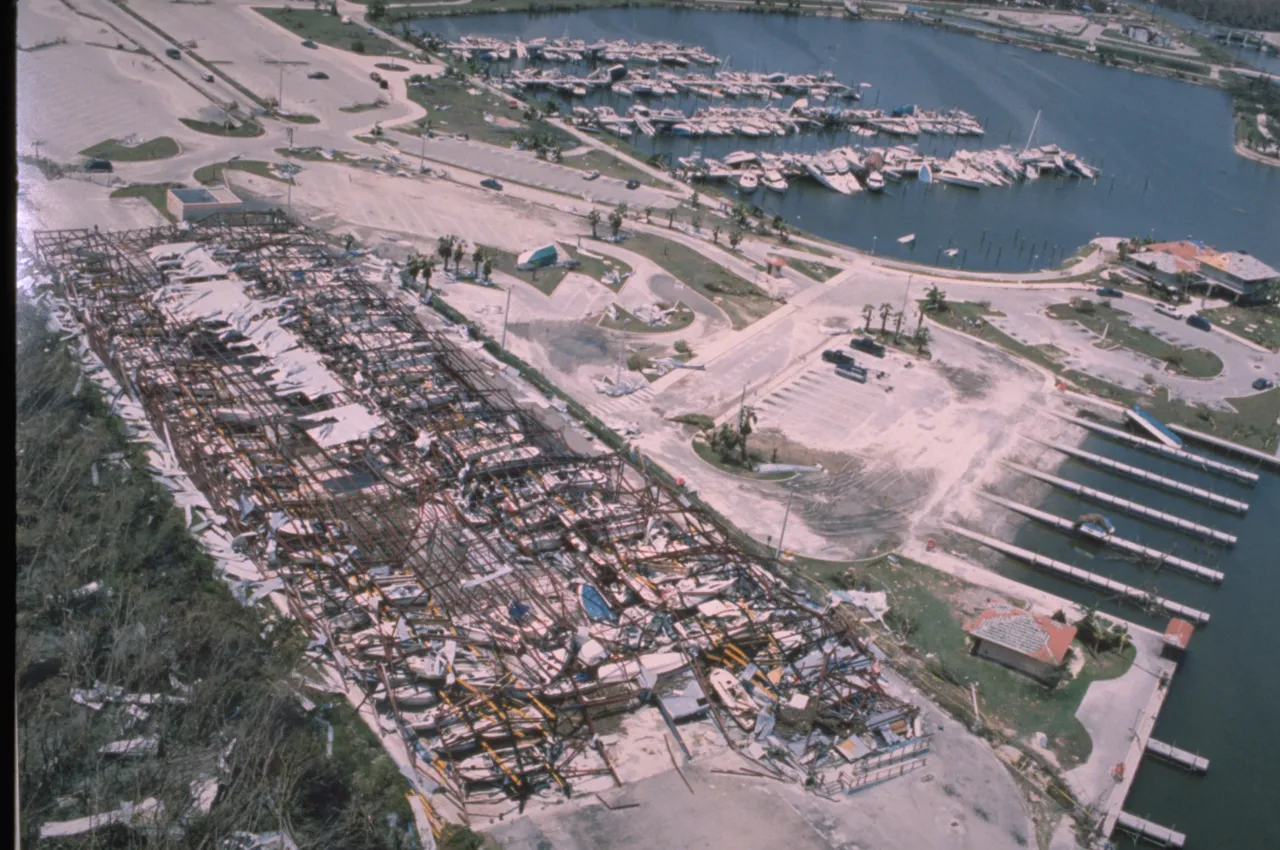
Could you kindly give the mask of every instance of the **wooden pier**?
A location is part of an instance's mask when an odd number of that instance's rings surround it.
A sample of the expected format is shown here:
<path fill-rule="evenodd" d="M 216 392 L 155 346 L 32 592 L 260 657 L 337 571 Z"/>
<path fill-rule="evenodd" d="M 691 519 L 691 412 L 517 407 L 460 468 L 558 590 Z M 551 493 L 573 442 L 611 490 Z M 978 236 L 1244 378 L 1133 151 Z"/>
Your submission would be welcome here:
<path fill-rule="evenodd" d="M 1183 482 L 1082 450 L 1061 444 L 1036 441 L 1041 444 L 1088 464 L 1155 487 L 1202 501 L 1214 507 L 1240 514 L 1245 514 L 1250 506 L 1247 502 L 1219 495 L 1208 490 L 1190 485 Z"/>
<path fill-rule="evenodd" d="M 1080 524 L 1059 516 L 984 492 L 979 492 L 984 498 L 1069 534 L 1085 537 L 1115 549 L 1139 556 L 1144 559 L 1216 584 L 1223 581 L 1224 573 L 1156 549 L 1150 548 L 1084 524 Z"/>
<path fill-rule="evenodd" d="M 1158 524 L 1164 525 L 1227 547 L 1236 545 L 1237 536 L 1145 506 L 1131 500 L 1121 498 L 1044 472 L 1012 462 L 1005 462 L 1008 466 L 1079 497 L 1105 505 Z"/>
<path fill-rule="evenodd" d="M 1050 411 L 1054 415 L 1079 426 L 1127 444 L 1195 468 L 1220 475 L 1253 486 L 1259 479 L 1258 474 L 1240 468 L 1236 466 L 1212 459 L 1179 449 L 1173 449 L 1155 441 L 1137 437 L 1126 432 L 1091 420 Z"/>
<path fill-rule="evenodd" d="M 1078 583 L 1113 594 L 1131 603 L 1143 607 L 1151 603 L 1170 614 L 1198 624 L 1208 623 L 1211 616 L 1207 613 L 1105 577 L 1041 555 L 994 538 L 951 524 L 945 524 L 945 528 L 1018 560 Z"/>
<path fill-rule="evenodd" d="M 1177 848 L 1181 848 L 1185 845 L 1186 835 L 1159 825 L 1126 812 L 1121 812 L 1115 822 L 1118 827 L 1157 846 Z"/>
<path fill-rule="evenodd" d="M 1146 743 L 1146 751 L 1151 754 L 1191 772 L 1203 775 L 1207 773 L 1209 766 L 1209 760 L 1196 754 L 1181 749 L 1150 737 Z"/>
<path fill-rule="evenodd" d="M 1227 452 L 1236 454 L 1258 462 L 1280 472 L 1280 456 L 1272 455 L 1211 435 L 1179 425 L 1171 424 L 1166 426 L 1172 431 L 1187 439 L 1204 443 Z"/>

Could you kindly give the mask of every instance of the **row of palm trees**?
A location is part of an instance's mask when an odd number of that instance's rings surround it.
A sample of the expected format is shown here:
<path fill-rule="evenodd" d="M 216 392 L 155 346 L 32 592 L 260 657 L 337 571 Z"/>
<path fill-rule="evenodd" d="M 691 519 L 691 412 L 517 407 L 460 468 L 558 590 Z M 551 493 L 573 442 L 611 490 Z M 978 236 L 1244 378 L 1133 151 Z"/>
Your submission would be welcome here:
<path fill-rule="evenodd" d="M 922 325 L 926 312 L 939 313 L 947 310 L 945 293 L 935 285 L 928 290 L 922 308 L 918 314 L 918 322 L 913 338 L 917 347 L 924 348 L 930 339 L 930 330 Z M 900 342 L 905 315 L 903 310 L 894 310 L 892 303 L 884 302 L 878 307 L 878 314 L 881 321 L 880 334 L 887 335 L 887 325 L 891 318 L 895 322 L 894 343 Z M 864 322 L 865 333 L 871 333 L 871 322 L 877 314 L 877 308 L 871 304 L 865 304 L 861 312 Z"/>
<path fill-rule="evenodd" d="M 461 272 L 461 263 L 467 257 L 466 241 L 454 235 L 439 236 L 435 255 L 427 255 L 416 251 L 412 252 L 406 264 L 405 273 L 409 279 L 416 282 L 421 279 L 424 297 L 430 289 L 431 278 L 437 266 L 437 256 L 445 272 L 449 271 L 449 261 L 453 259 L 455 275 Z M 487 255 L 482 246 L 476 245 L 470 255 L 473 266 L 472 276 L 478 280 L 489 280 L 493 267 L 493 258 Z"/>

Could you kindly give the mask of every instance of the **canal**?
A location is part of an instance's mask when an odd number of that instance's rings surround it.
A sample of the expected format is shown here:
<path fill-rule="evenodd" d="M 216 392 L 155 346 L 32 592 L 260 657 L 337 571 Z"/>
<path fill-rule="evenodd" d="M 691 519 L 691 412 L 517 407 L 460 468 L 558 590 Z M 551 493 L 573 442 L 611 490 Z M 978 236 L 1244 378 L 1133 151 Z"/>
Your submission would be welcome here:
<path fill-rule="evenodd" d="M 466 34 L 529 38 L 565 36 L 584 39 L 668 40 L 699 44 L 728 61 L 733 70 L 805 73 L 830 70 L 844 83 L 869 82 L 860 105 L 886 108 L 913 103 L 928 109 L 958 107 L 978 117 L 988 130 L 982 139 L 921 135 L 920 150 L 944 155 L 957 147 L 1024 146 L 1040 111 L 1035 144 L 1055 143 L 1103 170 L 1096 182 L 1050 178 L 1010 187 L 973 190 L 944 185 L 892 184 L 883 195 L 843 196 L 799 178 L 784 195 L 757 189 L 748 200 L 809 232 L 866 250 L 933 263 L 940 249 L 957 248 L 951 263 L 967 268 L 1016 272 L 1053 266 L 1097 234 L 1177 239 L 1194 236 L 1221 248 L 1247 251 L 1280 266 L 1280 169 L 1252 162 L 1234 154 L 1230 102 L 1220 91 L 905 23 L 635 8 L 534 15 L 510 14 L 425 19 L 417 27 L 451 39 Z M 807 150 L 849 144 L 890 145 L 900 141 L 879 137 L 867 140 L 843 133 L 767 139 L 636 138 L 641 152 L 685 156 L 699 147 L 707 157 L 752 148 Z M 621 113 L 632 101 L 606 92 L 576 103 L 608 103 Z M 695 101 L 686 97 L 670 104 L 691 112 Z M 1014 235 L 1044 251 L 1018 250 Z M 918 235 L 910 249 L 896 240 L 910 232 Z"/>

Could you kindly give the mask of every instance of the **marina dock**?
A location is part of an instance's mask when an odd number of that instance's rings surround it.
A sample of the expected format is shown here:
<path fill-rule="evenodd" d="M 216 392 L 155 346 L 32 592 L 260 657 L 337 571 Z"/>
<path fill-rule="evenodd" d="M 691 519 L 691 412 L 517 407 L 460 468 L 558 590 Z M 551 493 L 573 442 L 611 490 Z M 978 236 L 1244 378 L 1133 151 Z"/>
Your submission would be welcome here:
<path fill-rule="evenodd" d="M 1225 546 L 1234 546 L 1238 540 L 1236 536 L 1140 504 L 1136 502 L 1099 491 L 1035 469 L 1007 461 L 1008 466 L 1079 497 L 1118 509 L 1126 513 L 1200 537 Z"/>
<path fill-rule="evenodd" d="M 1085 523 L 1073 522 L 1068 519 L 981 491 L 983 498 L 1071 535 L 1084 537 L 1166 567 L 1215 583 L 1221 583 L 1225 575 L 1221 572 L 1159 550 L 1138 544 Z"/>
<path fill-rule="evenodd" d="M 1199 441 L 1224 451 L 1234 453 L 1259 462 L 1274 470 L 1280 471 L 1280 457 L 1263 452 L 1211 435 L 1176 424 L 1166 426 L 1179 435 L 1193 441 Z"/>
<path fill-rule="evenodd" d="M 1146 743 L 1146 751 L 1151 754 L 1182 768 L 1201 775 L 1207 773 L 1209 766 L 1209 760 L 1193 753 L 1173 746 L 1150 737 Z"/>
<path fill-rule="evenodd" d="M 1006 555 L 1077 583 L 1113 594 L 1135 605 L 1142 607 L 1153 604 L 1170 614 L 1197 624 L 1206 624 L 1211 616 L 1207 613 L 1105 577 L 1041 555 L 994 538 L 951 524 L 945 524 L 945 528 Z"/>
<path fill-rule="evenodd" d="M 1177 848 L 1181 848 L 1185 845 L 1186 835 L 1126 812 L 1121 812 L 1116 821 L 1116 826 L 1136 836 L 1144 839 L 1158 846 Z"/>
<path fill-rule="evenodd" d="M 1252 486 L 1258 481 L 1259 475 L 1230 464 L 1208 458 L 1180 449 L 1173 449 L 1158 442 L 1137 437 L 1115 428 L 1086 419 L 1050 411 L 1054 415 L 1072 423 L 1127 444 L 1205 471 L 1215 473 Z"/>
<path fill-rule="evenodd" d="M 1250 505 L 1246 502 L 1219 495 L 1207 490 L 1197 487 L 1098 455 L 1058 443 L 1037 441 L 1040 444 L 1058 451 L 1082 462 L 1155 487 L 1199 500 L 1218 508 L 1240 514 L 1246 514 Z"/>

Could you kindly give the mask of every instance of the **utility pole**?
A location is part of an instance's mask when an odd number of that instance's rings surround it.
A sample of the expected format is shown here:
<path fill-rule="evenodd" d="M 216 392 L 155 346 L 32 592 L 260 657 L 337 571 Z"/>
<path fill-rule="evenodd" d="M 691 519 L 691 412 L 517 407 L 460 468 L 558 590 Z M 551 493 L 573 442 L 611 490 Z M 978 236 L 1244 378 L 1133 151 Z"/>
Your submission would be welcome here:
<path fill-rule="evenodd" d="M 783 540 L 789 515 L 791 508 L 794 491 L 789 491 L 788 495 L 788 499 L 784 516 L 774 557 L 775 561 L 779 559 L 782 550 Z"/>
<path fill-rule="evenodd" d="M 281 63 L 279 70 L 279 86 L 277 104 L 277 112 L 283 115 L 283 87 L 284 65 Z"/>
<path fill-rule="evenodd" d="M 420 133 L 421 141 L 420 164 L 419 174 L 425 173 L 425 150 L 426 136 L 425 129 Z"/>
<path fill-rule="evenodd" d="M 744 382 L 740 402 L 739 419 L 738 424 L 739 432 L 741 432 L 745 415 L 745 397 L 747 386 Z"/>
<path fill-rule="evenodd" d="M 504 307 L 503 322 L 500 345 L 500 347 L 505 353 L 505 340 L 511 295 L 511 286 L 507 287 L 506 306 Z"/>
<path fill-rule="evenodd" d="M 287 190 L 287 198 L 288 216 L 291 222 L 293 218 L 292 211 L 292 205 L 291 198 L 292 188 L 294 184 L 294 179 L 292 174 L 290 174 Z"/>
<path fill-rule="evenodd" d="M 904 297 L 903 304 L 901 312 L 905 315 L 906 306 L 907 306 L 910 288 L 913 275 L 909 275 L 906 290 L 904 293 Z"/>
<path fill-rule="evenodd" d="M 294 135 L 294 128 L 289 126 L 286 130 L 288 138 L 288 149 L 291 153 L 294 149 L 293 137 Z"/>

